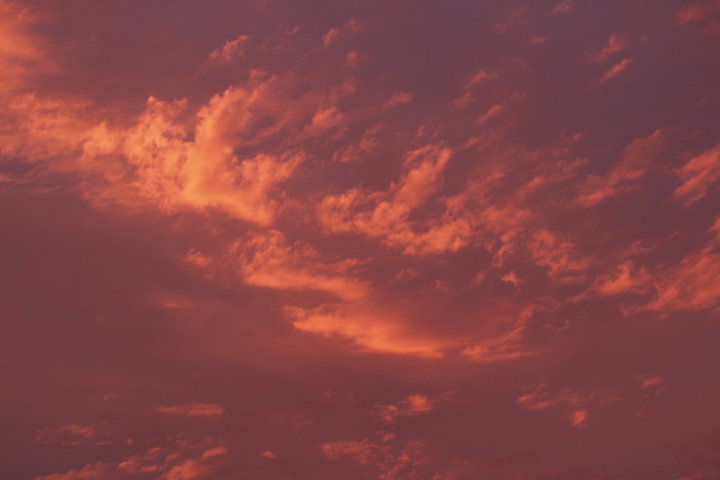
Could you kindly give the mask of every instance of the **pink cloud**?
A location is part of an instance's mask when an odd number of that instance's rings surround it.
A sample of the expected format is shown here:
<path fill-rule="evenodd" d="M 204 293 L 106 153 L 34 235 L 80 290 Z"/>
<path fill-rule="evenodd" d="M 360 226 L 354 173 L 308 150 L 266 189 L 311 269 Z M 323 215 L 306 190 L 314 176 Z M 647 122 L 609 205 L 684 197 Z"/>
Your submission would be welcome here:
<path fill-rule="evenodd" d="M 574 0 L 564 0 L 554 6 L 550 11 L 550 15 L 555 15 L 567 13 L 571 11 L 575 8 L 575 4 Z"/>
<path fill-rule="evenodd" d="M 246 35 L 239 35 L 237 38 L 227 41 L 222 47 L 212 51 L 209 56 L 207 63 L 209 65 L 225 65 L 230 64 L 239 60 L 245 55 L 250 37 Z"/>
<path fill-rule="evenodd" d="M 628 45 L 627 40 L 623 37 L 616 34 L 612 34 L 609 38 L 606 45 L 595 55 L 591 58 L 596 62 L 601 62 L 606 60 L 612 56 L 624 50 Z"/>
<path fill-rule="evenodd" d="M 360 21 L 352 17 L 343 27 L 332 27 L 322 38 L 322 44 L 327 48 L 334 44 L 342 37 L 351 33 L 357 33 L 362 29 L 362 25 Z"/>
<path fill-rule="evenodd" d="M 405 92 L 401 92 L 393 95 L 389 98 L 383 103 L 383 108 L 387 109 L 392 108 L 396 106 L 408 104 L 412 101 L 412 94 Z"/>
<path fill-rule="evenodd" d="M 627 70 L 632 64 L 634 60 L 630 58 L 627 58 L 622 60 L 614 65 L 609 69 L 599 78 L 594 82 L 594 87 L 598 87 L 602 85 L 615 78 Z"/>
<path fill-rule="evenodd" d="M 677 22 L 681 25 L 709 22 L 706 27 L 712 28 L 712 17 L 714 13 L 720 11 L 720 3 L 716 0 L 710 0 L 703 2 L 693 2 L 679 10 L 676 16 Z"/>

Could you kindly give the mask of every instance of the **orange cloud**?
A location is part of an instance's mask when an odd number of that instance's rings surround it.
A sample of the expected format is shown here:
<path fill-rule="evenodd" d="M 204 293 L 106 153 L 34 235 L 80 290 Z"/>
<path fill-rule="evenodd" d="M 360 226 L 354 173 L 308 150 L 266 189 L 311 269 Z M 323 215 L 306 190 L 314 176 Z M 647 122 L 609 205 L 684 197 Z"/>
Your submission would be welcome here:
<path fill-rule="evenodd" d="M 412 417 L 427 414 L 433 411 L 443 399 L 442 397 L 432 398 L 422 394 L 411 394 L 405 399 L 395 404 L 381 404 L 377 406 L 378 414 L 382 420 L 388 423 L 394 423 L 400 417 Z"/>
<path fill-rule="evenodd" d="M 529 238 L 528 249 L 531 257 L 537 265 L 547 268 L 548 274 L 552 279 L 563 282 L 575 282 L 584 280 L 588 268 L 592 263 L 591 259 L 581 255 L 573 242 L 563 239 L 558 235 L 545 229 L 539 229 Z"/>
<path fill-rule="evenodd" d="M 524 344 L 526 329 L 524 324 L 514 328 L 508 332 L 495 337 L 491 337 L 471 346 L 467 347 L 461 351 L 461 355 L 474 362 L 486 364 L 522 358 L 534 355 L 539 352 L 530 350 Z"/>
<path fill-rule="evenodd" d="M 646 391 L 651 393 L 655 395 L 660 395 L 668 390 L 665 379 L 659 375 L 647 374 L 643 374 L 641 375 L 637 375 L 635 378 L 642 388 Z"/>
<path fill-rule="evenodd" d="M 366 192 L 358 188 L 351 189 L 342 194 L 325 196 L 318 207 L 318 217 L 322 225 L 329 231 L 334 233 L 351 232 L 361 233 L 368 236 L 381 238 L 383 242 L 391 246 L 402 247 L 407 254 L 426 254 L 457 250 L 465 244 L 470 231 L 468 223 L 463 218 L 454 218 L 451 212 L 438 222 L 431 223 L 424 232 L 417 233 L 410 219 L 411 213 L 425 204 L 441 188 L 442 174 L 452 155 L 452 150 L 446 147 L 431 145 L 408 152 L 403 161 L 404 172 L 400 179 L 392 184 L 389 189 L 383 192 Z"/>
<path fill-rule="evenodd" d="M 246 52 L 250 37 L 246 35 L 239 35 L 238 37 L 225 43 L 222 47 L 211 52 L 208 59 L 208 64 L 213 65 L 211 64 L 223 65 L 232 63 L 238 61 Z"/>
<path fill-rule="evenodd" d="M 650 288 L 651 282 L 651 277 L 645 268 L 636 266 L 633 261 L 626 261 L 619 265 L 616 270 L 607 273 L 597 278 L 592 288 L 600 295 L 606 296 L 623 294 L 630 292 L 645 292 Z"/>
<path fill-rule="evenodd" d="M 310 310 L 293 307 L 287 309 L 288 313 L 293 319 L 293 325 L 296 329 L 329 337 L 336 336 L 351 340 L 363 349 L 372 352 L 412 355 L 433 358 L 442 357 L 444 349 L 451 345 L 450 341 L 437 338 L 430 334 L 423 334 L 415 331 L 397 316 L 386 311 L 379 311 L 369 306 L 353 305 L 343 306 L 325 306 Z"/>
<path fill-rule="evenodd" d="M 167 415 L 197 417 L 215 417 L 223 415 L 225 411 L 221 405 L 205 403 L 194 402 L 183 405 L 169 406 L 160 406 L 153 409 L 152 412 Z"/>
<path fill-rule="evenodd" d="M 517 405 L 527 410 L 534 411 L 542 411 L 553 408 L 569 411 L 567 418 L 572 428 L 584 428 L 588 426 L 588 412 L 586 405 L 594 400 L 602 405 L 620 400 L 614 391 L 599 391 L 582 394 L 577 390 L 569 388 L 554 391 L 549 389 L 547 382 L 541 380 L 526 389 L 528 393 L 519 396 L 516 400 Z"/>
<path fill-rule="evenodd" d="M 715 246 L 708 246 L 699 252 L 686 256 L 678 266 L 667 271 L 655 284 L 657 292 L 654 299 L 642 308 L 662 312 L 670 310 L 679 310 L 698 311 L 717 308 L 720 303 L 720 258 Z"/>
<path fill-rule="evenodd" d="M 673 192 L 673 196 L 680 201 L 687 207 L 691 206 L 707 196 L 709 191 L 714 187 L 720 177 L 720 144 L 694 157 L 678 170 L 677 174 L 682 182 Z"/>
<path fill-rule="evenodd" d="M 587 411 L 583 409 L 579 409 L 571 413 L 570 418 L 570 422 L 573 427 L 578 428 L 582 428 L 587 426 Z"/>
<path fill-rule="evenodd" d="M 197 452 L 203 446 L 185 442 L 177 442 L 177 446 L 169 447 L 155 447 L 143 452 L 132 455 L 116 462 L 98 462 L 65 472 L 35 478 L 35 480 L 127 480 L 142 479 L 150 477 L 165 480 L 194 480 L 215 474 L 218 466 L 226 452 L 224 445 L 217 446 Z M 212 451 L 210 455 L 205 454 Z"/>
<path fill-rule="evenodd" d="M 667 150 L 668 146 L 667 136 L 665 131 L 658 129 L 649 136 L 636 139 L 624 148 L 620 156 L 620 160 L 607 175 L 592 175 L 580 187 L 580 193 L 576 201 L 583 207 L 589 207 L 597 205 L 610 198 L 629 191 L 638 186 L 638 182 L 646 176 L 657 162 L 657 158 Z"/>
<path fill-rule="evenodd" d="M 7 97 L 26 86 L 24 82 L 27 76 L 43 72 L 46 73 L 57 68 L 55 60 L 51 58 L 49 45 L 33 31 L 43 20 L 43 15 L 38 11 L 27 6 L 23 6 L 21 2 L 14 2 L 3 0 L 0 3 L 0 69 L 3 73 L 0 79 L 0 99 Z"/>
<path fill-rule="evenodd" d="M 368 287 L 352 276 L 352 272 L 360 263 L 353 259 L 345 259 L 341 261 L 323 261 L 318 252 L 306 246 L 290 245 L 280 232 L 272 231 L 266 234 L 254 236 L 248 243 L 236 243 L 230 250 L 240 256 L 240 272 L 247 284 L 279 289 L 316 290 L 327 292 L 349 301 L 361 299 L 369 293 Z"/>
<path fill-rule="evenodd" d="M 324 443 L 321 447 L 324 455 L 331 460 L 337 460 L 343 457 L 348 457 L 354 460 L 359 464 L 373 469 L 377 478 L 381 480 L 399 480 L 406 477 L 405 472 L 412 471 L 428 462 L 426 451 L 428 447 L 427 443 L 417 440 L 411 440 L 394 445 L 388 444 L 387 440 L 372 441 L 368 439 L 358 441 L 340 441 Z"/>

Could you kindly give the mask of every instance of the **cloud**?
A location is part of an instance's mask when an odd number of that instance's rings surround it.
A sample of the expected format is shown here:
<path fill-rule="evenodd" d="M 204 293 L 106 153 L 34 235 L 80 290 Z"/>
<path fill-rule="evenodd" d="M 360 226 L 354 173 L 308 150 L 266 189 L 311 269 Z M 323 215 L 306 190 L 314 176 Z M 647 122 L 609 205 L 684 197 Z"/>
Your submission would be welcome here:
<path fill-rule="evenodd" d="M 381 404 L 377 406 L 378 414 L 383 421 L 389 423 L 394 423 L 400 417 L 411 417 L 428 414 L 434 410 L 444 398 L 432 398 L 422 394 L 411 394 L 406 399 L 401 401 L 396 404 Z"/>
<path fill-rule="evenodd" d="M 254 478 L 376 478 L 385 480 L 505 478 L 584 479 L 652 477 L 659 471 L 712 477 L 720 464 L 710 453 L 716 425 L 696 419 L 711 418 L 718 401 L 713 339 L 718 337 L 720 220 L 715 205 L 720 178 L 713 116 L 716 87 L 708 61 L 712 39 L 692 31 L 712 28 L 714 12 L 691 10 L 697 1 L 636 14 L 625 2 L 464 2 L 427 2 L 415 10 L 338 2 L 300 6 L 293 2 L 108 2 L 80 10 L 74 2 L 0 2 L 0 65 L 6 74 L 0 81 L 0 256 L 5 274 L 0 364 L 6 382 L 7 452 L 0 477 L 59 480 L 213 480 L 241 473 Z M 606 87 L 632 70 L 633 81 L 588 96 L 588 84 L 598 78 Z M 682 28 L 666 28 L 680 7 Z M 643 58 L 630 59 L 635 41 Z"/>
<path fill-rule="evenodd" d="M 583 409 L 580 409 L 573 412 L 570 416 L 570 421 L 571 425 L 575 428 L 582 428 L 587 426 L 587 411 Z"/>
<path fill-rule="evenodd" d="M 540 380 L 533 385 L 525 389 L 529 391 L 516 399 L 517 405 L 529 411 L 560 410 L 569 411 L 567 418 L 570 425 L 574 428 L 585 428 L 589 426 L 588 419 L 589 414 L 586 406 L 593 402 L 599 404 L 598 407 L 610 403 L 616 402 L 620 399 L 614 391 L 597 391 L 584 394 L 572 388 L 566 388 L 553 391 L 545 380 Z"/>
<path fill-rule="evenodd" d="M 642 374 L 635 377 L 641 388 L 646 391 L 655 395 L 659 395 L 664 393 L 668 391 L 665 379 L 661 376 L 652 374 Z"/>
<path fill-rule="evenodd" d="M 720 271 L 720 256 L 717 252 L 715 246 L 709 245 L 698 252 L 687 256 L 678 265 L 668 270 L 655 282 L 656 295 L 643 309 L 661 312 L 670 310 L 689 311 L 699 311 L 717 308 L 720 303 L 720 275 L 716 272 Z"/>
<path fill-rule="evenodd" d="M 593 290 L 599 295 L 606 296 L 617 295 L 634 292 L 644 293 L 648 291 L 652 282 L 649 272 L 643 266 L 637 266 L 633 261 L 626 261 L 618 265 L 615 270 L 608 272 L 598 277 L 593 284 Z"/>
<path fill-rule="evenodd" d="M 339 261 L 323 261 L 319 253 L 306 246 L 289 244 L 280 232 L 272 231 L 265 234 L 257 235 L 245 243 L 236 243 L 231 249 L 240 257 L 239 264 L 240 272 L 245 282 L 252 285 L 279 289 L 316 290 L 327 292 L 349 301 L 360 299 L 369 294 L 369 288 L 351 274 L 357 268 L 360 262 L 350 258 Z"/>
<path fill-rule="evenodd" d="M 470 105 L 476 101 L 475 87 L 489 80 L 499 78 L 499 74 L 493 72 L 489 72 L 484 69 L 480 69 L 473 75 L 469 78 L 465 84 L 461 94 L 452 102 L 455 109 L 465 109 L 470 107 Z"/>
<path fill-rule="evenodd" d="M 362 29 L 362 25 L 360 21 L 352 17 L 343 27 L 332 27 L 322 38 L 323 47 L 327 48 L 336 43 L 343 37 L 349 34 L 358 32 Z"/>
<path fill-rule="evenodd" d="M 50 158 L 55 160 L 48 166 L 55 171 L 69 170 L 68 164 L 61 165 L 60 159 L 66 159 L 82 152 L 83 145 L 90 137 L 91 124 L 84 118 L 87 108 L 87 102 L 72 98 L 61 100 L 43 98 L 31 93 L 19 93 L 11 97 L 0 120 L 5 127 L 0 132 L 1 145 L 0 154 L 7 156 L 19 156 L 27 162 L 37 163 Z"/>
<path fill-rule="evenodd" d="M 575 8 L 575 4 L 574 0 L 563 0 L 557 4 L 550 10 L 549 15 L 557 15 L 567 13 L 571 11 Z"/>
<path fill-rule="evenodd" d="M 361 162 L 373 152 L 377 150 L 380 146 L 379 136 L 385 126 L 381 123 L 377 123 L 363 132 L 358 140 L 346 146 L 339 149 L 333 153 L 333 162 L 345 163 L 354 162 Z"/>
<path fill-rule="evenodd" d="M 598 87 L 602 85 L 615 78 L 627 70 L 632 64 L 634 60 L 630 58 L 627 58 L 620 61 L 614 65 L 609 69 L 599 78 L 594 82 L 593 86 Z"/>
<path fill-rule="evenodd" d="M 211 52 L 207 61 L 208 65 L 226 65 L 236 62 L 244 56 L 247 49 L 250 38 L 249 36 L 240 34 L 237 38 L 228 41 L 221 47 Z"/>
<path fill-rule="evenodd" d="M 411 440 L 394 446 L 382 441 L 373 441 L 367 439 L 360 441 L 340 441 L 324 443 L 321 447 L 324 455 L 331 460 L 337 460 L 345 457 L 349 457 L 359 464 L 371 468 L 380 480 L 401 480 L 407 477 L 406 471 L 412 472 L 427 463 L 427 443 L 417 440 Z"/>
<path fill-rule="evenodd" d="M 720 178 L 720 144 L 694 157 L 690 160 L 682 167 L 678 169 L 677 174 L 682 183 L 677 187 L 673 193 L 673 197 L 680 201 L 684 206 L 689 207 L 706 197 L 711 190 Z"/>
<path fill-rule="evenodd" d="M 153 478 L 164 480 L 191 480 L 204 478 L 217 472 L 218 461 L 225 453 L 223 446 L 217 446 L 198 454 L 197 449 L 202 446 L 186 442 L 178 442 L 174 447 L 156 447 L 124 458 L 116 462 L 97 462 L 62 473 L 53 474 L 34 478 L 38 480 L 127 480 Z M 210 455 L 204 455 L 208 452 L 215 452 Z"/>
<path fill-rule="evenodd" d="M 716 12 L 720 12 L 720 1 L 716 0 L 710 0 L 702 2 L 694 2 L 687 5 L 680 9 L 676 15 L 676 20 L 679 25 L 700 25 L 705 33 L 709 35 L 716 35 L 720 34 L 720 24 L 715 17 Z"/>
<path fill-rule="evenodd" d="M 202 458 L 210 458 L 225 455 L 229 452 L 226 446 L 221 445 L 204 451 L 202 454 Z"/>
<path fill-rule="evenodd" d="M 351 340 L 364 350 L 371 352 L 399 354 L 432 358 L 442 357 L 444 349 L 451 345 L 450 341 L 432 337 L 431 333 L 423 334 L 415 330 L 395 314 L 368 306 L 352 305 L 344 306 L 325 306 L 307 310 L 296 307 L 288 308 L 288 313 L 293 319 L 293 325 L 296 329 L 329 337 L 336 336 Z"/>
<path fill-rule="evenodd" d="M 593 61 L 598 62 L 602 62 L 606 60 L 612 56 L 624 50 L 628 45 L 627 40 L 623 37 L 613 33 L 609 38 L 606 45 L 596 54 L 592 58 Z"/>
<path fill-rule="evenodd" d="M 63 426 L 45 428 L 37 431 L 34 436 L 33 441 L 48 445 L 56 445 L 82 447 L 95 446 L 107 446 L 112 444 L 112 435 L 107 425 L 103 424 L 90 424 L 86 425 L 76 424 L 61 425 Z"/>
<path fill-rule="evenodd" d="M 441 187 L 442 174 L 452 155 L 452 149 L 438 145 L 430 145 L 407 152 L 403 160 L 403 173 L 400 179 L 393 183 L 387 191 L 367 192 L 356 187 L 341 194 L 324 196 L 318 208 L 318 218 L 324 228 L 333 233 L 355 232 L 372 237 L 377 237 L 390 246 L 403 248 L 405 254 L 430 254 L 456 250 L 464 245 L 469 231 L 469 226 L 464 219 L 453 219 L 451 213 L 439 221 L 426 226 L 425 231 L 417 232 L 410 218 L 412 212 L 423 206 Z"/>
<path fill-rule="evenodd" d="M 606 175 L 591 175 L 580 187 L 580 192 L 576 201 L 583 207 L 591 207 L 606 201 L 611 198 L 637 188 L 642 180 L 651 172 L 659 157 L 667 151 L 669 145 L 666 131 L 659 129 L 648 136 L 635 139 L 622 150 L 619 161 Z"/>
<path fill-rule="evenodd" d="M 467 347 L 461 351 L 461 355 L 474 362 L 486 364 L 523 358 L 537 354 L 539 352 L 531 350 L 525 345 L 526 328 L 523 324 L 507 332 L 496 337 L 488 338 L 479 343 Z"/>
<path fill-rule="evenodd" d="M 149 96 L 145 110 L 134 120 L 115 124 L 87 114 L 88 103 L 71 98 L 40 97 L 30 94 L 15 97 L 2 121 L 15 124 L 15 128 L 2 131 L 3 154 L 19 155 L 39 163 L 47 171 L 72 172 L 87 180 L 82 193 L 96 205 L 118 203 L 138 209 L 151 204 L 163 211 L 172 212 L 184 209 L 219 210 L 233 217 L 264 226 L 272 224 L 282 204 L 281 185 L 291 177 L 306 158 L 301 146 L 344 128 L 345 116 L 337 107 L 336 102 L 352 90 L 347 83 L 328 87 L 313 85 L 308 78 L 289 73 L 276 76 L 253 72 L 244 84 L 230 87 L 215 95 L 195 112 L 189 112 L 185 99 L 167 102 Z"/>
<path fill-rule="evenodd" d="M 586 272 L 592 261 L 578 252 L 575 244 L 568 240 L 563 239 L 557 234 L 544 229 L 538 229 L 530 238 L 527 246 L 531 257 L 537 265 L 547 268 L 548 276 L 555 280 L 566 283 L 581 281 L 585 278 Z"/>
<path fill-rule="evenodd" d="M 478 117 L 478 123 L 484 124 L 501 113 L 505 110 L 505 104 L 496 104 L 491 106 L 483 113 Z"/>
<path fill-rule="evenodd" d="M 3 0 L 0 3 L 0 69 L 4 72 L 0 81 L 0 99 L 4 100 L 11 95 L 26 86 L 25 82 L 28 77 L 57 70 L 57 63 L 51 56 L 51 48 L 44 39 L 36 33 L 36 28 L 47 21 L 43 14 L 37 10 L 18 2 Z"/>
<path fill-rule="evenodd" d="M 388 109 L 392 108 L 396 106 L 408 104 L 408 103 L 412 102 L 412 94 L 405 92 L 401 92 L 393 95 L 389 98 L 383 103 L 383 108 Z"/>
<path fill-rule="evenodd" d="M 222 415 L 225 413 L 225 409 L 220 405 L 216 404 L 194 402 L 186 404 L 171 406 L 163 406 L 155 407 L 152 412 L 166 415 L 177 416 L 200 417 L 217 417 Z"/>

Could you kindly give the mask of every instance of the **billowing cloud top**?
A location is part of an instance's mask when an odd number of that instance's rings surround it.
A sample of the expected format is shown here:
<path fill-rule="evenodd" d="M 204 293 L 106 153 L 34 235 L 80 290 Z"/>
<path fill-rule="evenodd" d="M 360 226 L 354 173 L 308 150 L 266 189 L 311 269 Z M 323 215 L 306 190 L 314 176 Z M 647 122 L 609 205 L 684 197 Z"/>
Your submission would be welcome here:
<path fill-rule="evenodd" d="M 701 480 L 720 478 L 720 82 L 720 2 L 679 0 L 351 1 L 230 0 L 183 1 L 0 0 L 0 252 L 3 280 L 0 292 L 1 451 L 0 476 L 3 480 L 104 480 L 347 479 L 416 480 L 533 479 Z"/>

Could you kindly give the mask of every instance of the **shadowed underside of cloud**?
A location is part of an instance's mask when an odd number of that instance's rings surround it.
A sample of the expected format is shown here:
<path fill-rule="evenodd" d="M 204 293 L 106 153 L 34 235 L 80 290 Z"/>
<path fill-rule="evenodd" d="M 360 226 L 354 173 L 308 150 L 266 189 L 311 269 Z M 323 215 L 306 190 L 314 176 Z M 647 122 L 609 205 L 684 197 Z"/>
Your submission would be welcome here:
<path fill-rule="evenodd" d="M 0 401 L 0 477 L 9 480 L 170 480 L 368 478 L 395 480 L 547 479 L 698 480 L 720 477 L 718 359 L 720 292 L 720 76 L 717 1 L 619 2 L 556 1 L 356 2 L 225 1 L 191 2 L 0 1 L 0 266 L 0 367 L 4 388 Z"/>

